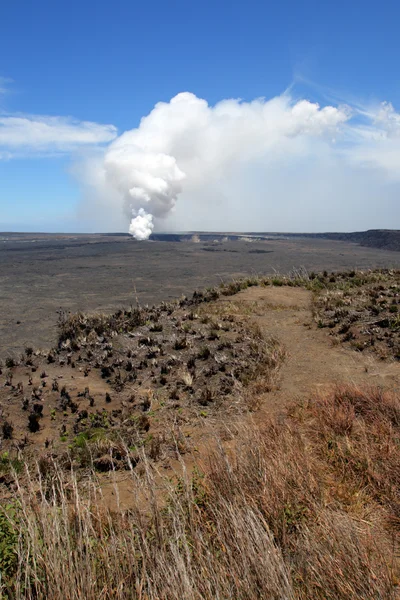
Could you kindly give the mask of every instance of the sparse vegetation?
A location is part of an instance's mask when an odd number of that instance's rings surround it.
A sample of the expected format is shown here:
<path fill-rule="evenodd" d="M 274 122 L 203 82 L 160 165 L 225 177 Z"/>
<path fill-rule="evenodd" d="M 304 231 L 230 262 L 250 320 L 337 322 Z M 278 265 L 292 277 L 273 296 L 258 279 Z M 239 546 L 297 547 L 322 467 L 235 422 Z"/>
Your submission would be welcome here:
<path fill-rule="evenodd" d="M 389 356 L 400 361 L 400 321 L 397 313 L 400 302 L 400 272 L 383 270 L 380 271 L 341 273 L 336 274 L 335 283 L 327 282 L 324 291 L 315 296 L 315 311 L 319 326 L 328 328 L 331 335 L 336 337 L 343 342 L 348 342 L 357 351 L 371 351 L 383 359 Z"/>
<path fill-rule="evenodd" d="M 393 466 L 398 467 L 397 443 L 400 400 L 395 395 L 386 396 L 377 391 L 342 387 L 301 407 L 294 407 L 284 421 L 271 421 L 260 428 L 251 423 L 234 433 L 235 449 L 227 455 L 222 442 L 212 450 L 206 470 L 198 467 L 173 484 L 155 482 L 153 468 L 142 452 L 144 479 L 137 478 L 130 462 L 131 486 L 138 501 L 135 509 L 113 513 L 104 506 L 93 474 L 89 487 L 90 495 L 81 491 L 74 473 L 68 485 L 56 464 L 47 462 L 39 483 L 39 503 L 36 494 L 37 484 L 31 473 L 27 481 L 16 475 L 21 502 L 0 519 L 1 532 L 0 558 L 6 577 L 2 579 L 2 593 L 14 598 L 63 598 L 67 597 L 139 599 L 224 598 L 283 598 L 302 599 L 395 598 L 399 575 L 394 540 L 398 525 Z M 99 431 L 90 438 L 80 433 L 72 444 L 87 456 L 93 451 L 102 455 L 92 461 L 99 472 L 113 468 L 126 451 Z M 374 432 L 386 432 L 383 442 Z M 385 467 L 389 449 L 391 462 Z M 152 453 L 160 452 L 151 443 Z M 160 500 L 150 502 L 152 495 Z"/>
<path fill-rule="evenodd" d="M 229 297 L 254 286 L 274 288 L 277 295 L 289 287 L 301 287 L 312 292 L 314 323 L 304 324 L 362 351 L 365 320 L 373 317 L 376 329 L 368 349 L 395 359 L 400 327 L 398 304 L 399 273 L 388 271 L 307 274 L 304 270 L 285 277 L 253 277 L 224 284 L 168 304 L 117 311 L 112 315 L 61 315 L 59 344 L 50 352 L 30 352 L 1 375 L 0 406 L 2 410 L 0 472 L 0 598 L 54 598 L 211 599 L 217 598 L 318 600 L 396 598 L 400 575 L 398 559 L 400 398 L 396 391 L 343 385 L 282 408 L 276 416 L 262 412 L 264 395 L 276 390 L 286 353 L 280 341 L 266 334 L 254 317 L 262 308 L 255 295 L 250 303 Z"/>
<path fill-rule="evenodd" d="M 13 435 L 14 428 L 12 424 L 9 420 L 4 420 L 1 427 L 2 429 L 2 435 L 5 440 L 9 440 L 12 439 Z"/>
<path fill-rule="evenodd" d="M 5 360 L 5 366 L 10 369 L 16 366 L 16 362 L 14 358 L 12 357 L 7 357 Z"/>

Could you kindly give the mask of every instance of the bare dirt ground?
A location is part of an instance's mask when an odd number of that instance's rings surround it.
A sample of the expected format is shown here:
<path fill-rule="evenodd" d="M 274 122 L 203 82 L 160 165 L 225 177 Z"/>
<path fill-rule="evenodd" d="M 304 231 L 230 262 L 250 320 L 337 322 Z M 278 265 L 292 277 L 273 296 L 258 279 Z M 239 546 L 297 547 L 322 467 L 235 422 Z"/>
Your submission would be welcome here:
<path fill-rule="evenodd" d="M 174 457 L 176 443 L 188 470 L 197 459 L 205 457 L 217 438 L 229 441 L 229 432 L 244 426 L 249 419 L 261 423 L 275 416 L 284 415 L 289 407 L 314 398 L 316 394 L 338 384 L 372 385 L 395 390 L 400 382 L 400 362 L 392 359 L 380 360 L 369 350 L 362 353 L 341 345 L 330 336 L 327 328 L 318 328 L 313 311 L 313 294 L 302 288 L 283 286 L 251 287 L 233 296 L 224 297 L 196 309 L 198 313 L 193 322 L 193 314 L 182 308 L 172 315 L 171 341 L 178 335 L 194 336 L 188 347 L 171 349 L 166 346 L 169 325 L 164 324 L 164 330 L 154 334 L 154 325 L 144 324 L 133 337 L 128 335 L 125 342 L 113 342 L 118 356 L 119 347 L 124 357 L 131 343 L 132 368 L 138 375 L 119 392 L 112 381 L 102 376 L 97 368 L 87 369 L 78 355 L 86 356 L 85 345 L 69 357 L 70 365 L 61 354 L 62 364 L 33 356 L 33 367 L 26 364 L 14 368 L 13 387 L 6 383 L 9 371 L 4 368 L 0 378 L 0 417 L 9 419 L 14 427 L 14 440 L 39 456 L 45 456 L 56 451 L 60 455 L 71 447 L 79 461 L 80 444 L 87 438 L 80 436 L 88 421 L 100 437 L 96 443 L 105 448 L 99 452 L 99 471 L 109 471 L 101 462 L 108 451 L 110 426 L 116 431 L 130 423 L 135 426 L 134 445 L 144 444 L 157 465 L 168 475 L 181 470 L 181 457 Z M 264 339 L 275 338 L 286 354 L 277 377 L 272 378 L 267 366 L 258 376 L 259 382 L 272 380 L 272 385 L 249 388 L 250 394 L 225 395 L 227 401 L 215 403 L 215 399 L 224 394 L 225 369 L 221 374 L 214 361 L 221 358 L 215 351 L 226 337 L 237 345 L 234 355 L 240 368 L 248 350 L 247 334 L 240 324 L 242 318 L 257 325 Z M 106 504 L 110 507 L 128 508 L 132 502 L 131 475 L 123 467 L 117 472 L 99 472 L 99 479 Z M 181 372 L 199 344 L 207 344 L 211 349 L 209 364 L 198 358 L 194 381 L 183 381 Z M 142 367 L 144 355 L 153 348 L 147 346 L 145 335 L 161 338 L 165 358 L 159 357 L 159 365 L 152 359 Z M 39 430 L 33 434 L 27 431 L 29 409 L 36 403 L 43 407 Z M 213 335 L 207 338 L 207 332 L 213 333 L 217 322 L 228 325 L 228 332 L 221 328 L 215 341 Z M 213 387 L 214 398 L 204 398 L 196 392 Z M 23 405 L 23 395 L 39 391 L 43 392 L 29 400 L 29 407 Z M 68 402 L 64 402 L 61 389 L 64 385 L 68 393 Z M 159 386 L 164 372 L 168 379 Z M 25 393 L 14 387 L 20 382 Z M 51 389 L 52 382 L 58 381 L 57 389 Z M 133 450 L 131 459 L 135 460 L 137 450 Z M 218 378 L 213 386 L 212 377 Z"/>
<path fill-rule="evenodd" d="M 348 347 L 335 343 L 329 335 L 329 330 L 317 328 L 313 315 L 312 304 L 313 300 L 311 292 L 300 288 L 284 287 L 252 287 L 231 298 L 219 300 L 235 313 L 249 317 L 260 327 L 266 337 L 273 336 L 284 346 L 286 357 L 282 365 L 275 388 L 271 391 L 261 394 L 259 400 L 259 409 L 252 413 L 240 416 L 241 427 L 248 418 L 260 423 L 274 416 L 285 415 L 289 407 L 315 398 L 317 394 L 327 391 L 337 385 L 353 384 L 363 386 L 378 386 L 384 389 L 397 389 L 400 383 L 400 362 L 392 360 L 380 360 L 371 352 L 361 354 Z M 205 457 L 212 446 L 214 437 L 221 434 L 223 429 L 238 426 L 237 417 L 230 415 L 231 423 L 226 420 L 227 415 L 217 416 L 213 419 L 199 423 L 191 430 L 192 435 L 197 428 L 196 456 L 194 460 Z M 118 489 L 118 501 L 120 506 L 129 507 L 132 493 L 129 477 L 122 474 L 115 476 L 105 475 L 102 480 L 102 491 L 106 505 L 116 507 L 116 489 Z M 168 468 L 180 472 L 181 466 L 178 461 L 171 461 Z M 190 469 L 194 458 L 190 454 L 185 457 L 186 466 Z M 226 442 L 227 449 L 231 443 Z"/>
<path fill-rule="evenodd" d="M 15 438 L 0 440 L 0 505 L 10 512 L 12 529 L 5 529 L 6 550 L 26 535 L 32 536 L 25 547 L 41 560 L 34 561 L 21 552 L 21 568 L 32 563 L 48 569 L 49 577 L 31 579 L 45 582 L 44 592 L 29 597 L 54 598 L 46 583 L 56 575 L 75 573 L 68 597 L 76 596 L 77 582 L 91 582 L 83 597 L 116 596 L 109 577 L 117 572 L 123 593 L 143 580 L 141 571 L 123 570 L 125 552 L 140 569 L 154 556 L 151 586 L 160 570 L 179 574 L 184 554 L 194 560 L 206 548 L 207 560 L 189 572 L 213 573 L 220 557 L 240 555 L 237 563 L 228 564 L 220 598 L 242 562 L 257 573 L 252 594 L 247 576 L 245 593 L 233 591 L 230 597 L 271 598 L 270 562 L 260 563 L 265 554 L 285 557 L 285 587 L 273 595 L 277 598 L 398 598 L 398 514 L 399 415 L 398 400 L 366 389 L 369 383 L 394 390 L 399 382 L 400 362 L 391 357 L 381 361 L 368 348 L 362 352 L 333 343 L 329 328 L 319 328 L 311 291 L 284 285 L 282 280 L 250 281 L 244 291 L 228 296 L 234 285 L 226 286 L 219 297 L 208 290 L 209 301 L 191 299 L 140 312 L 144 318 L 133 323 L 131 314 L 111 315 L 100 333 L 98 320 L 74 316 L 60 333 L 59 348 L 46 355 L 29 353 L 17 366 L 9 363 L 0 374 L 0 418 L 5 415 L 15 426 Z M 255 354 L 272 335 L 286 348 L 286 357 L 275 377 L 271 377 L 271 362 L 265 352 Z M 267 388 L 254 386 L 254 378 L 241 377 L 244 359 L 251 367 L 256 363 L 257 380 L 268 380 Z M 323 402 L 336 394 L 313 395 L 337 384 L 343 385 L 338 405 Z M 39 430 L 26 433 L 29 415 L 41 413 Z M 218 597 L 202 590 L 200 594 L 183 591 L 174 597 Z M 221 400 L 225 378 L 233 382 L 234 389 Z M 236 521 L 244 506 L 250 509 L 251 520 Z M 248 391 L 258 396 L 258 403 L 246 405 Z M 262 539 L 252 524 L 260 513 Z M 179 582 L 152 597 L 167 597 Z M 20 569 L 5 563 L 12 578 L 19 575 Z M 215 398 L 202 394 L 215 381 Z M 127 545 L 127 540 L 143 539 L 146 546 Z M 242 549 L 256 549 L 252 563 Z M 156 540 L 157 554 L 143 553 Z M 96 584 L 105 564 L 105 583 Z M 179 372 L 186 364 L 185 376 L 178 387 Z M 363 384 L 360 392 L 342 384 Z M 272 545 L 260 545 L 267 533 Z M 198 352 L 206 343 L 211 353 Z M 17 513 L 11 512 L 20 502 L 23 508 Z M 194 529 L 193 522 L 188 516 L 205 528 Z M 114 369 L 101 378 L 102 369 Z M 262 576 L 268 580 L 260 592 Z"/>
<path fill-rule="evenodd" d="M 261 288 L 257 287 L 248 289 L 238 294 L 233 301 L 244 314 L 251 314 L 254 320 L 266 334 L 274 336 L 284 345 L 287 355 L 281 370 L 279 389 L 263 395 L 262 411 L 268 413 L 279 412 L 298 399 L 307 400 L 323 389 L 338 384 L 375 385 L 394 389 L 398 387 L 400 382 L 400 362 L 392 360 L 383 361 L 378 359 L 371 353 L 360 353 L 334 342 L 328 334 L 328 330 L 317 328 L 312 315 L 312 293 L 301 288 L 283 287 L 275 287 Z"/>
<path fill-rule="evenodd" d="M 287 273 L 294 268 L 304 267 L 310 271 L 400 267 L 400 253 L 362 247 L 352 243 L 317 239 L 268 240 L 263 242 L 250 242 L 240 241 L 223 243 L 159 242 L 138 243 L 128 238 L 96 235 L 67 236 L 26 234 L 22 236 L 0 238 L 0 354 L 2 358 L 11 353 L 20 353 L 26 345 L 45 348 L 53 345 L 56 335 L 57 311 L 110 311 L 136 303 L 152 305 L 212 285 L 253 274 Z"/>
<path fill-rule="evenodd" d="M 256 549 L 253 562 L 239 554 L 239 562 L 227 563 L 221 598 L 242 562 L 255 572 L 254 593 L 248 593 L 250 578 L 235 577 L 246 584 L 246 592 L 232 592 L 232 597 L 271 597 L 269 562 L 259 563 L 278 549 L 293 589 L 285 586 L 273 597 L 314 598 L 399 598 L 398 542 L 400 506 L 398 494 L 400 361 L 395 354 L 378 356 L 371 346 L 353 347 L 321 323 L 318 301 L 331 293 L 330 283 L 347 294 L 346 298 L 362 298 L 369 285 L 391 290 L 391 307 L 400 305 L 399 272 L 382 271 L 368 274 L 321 274 L 307 278 L 248 278 L 152 308 L 137 307 L 107 315 L 74 315 L 62 321 L 57 346 L 43 353 L 25 347 L 24 356 L 15 361 L 10 357 L 0 367 L 0 503 L 14 516 L 14 498 L 20 499 L 23 507 L 5 531 L 6 549 L 16 547 L 14 531 L 32 536 L 35 562 L 21 552 L 21 565 L 49 565 L 49 578 L 35 576 L 34 581 L 52 582 L 53 573 L 74 573 L 69 596 L 74 596 L 77 581 L 89 581 L 91 598 L 117 588 L 109 584 L 111 572 L 120 576 L 122 592 L 143 579 L 141 570 L 151 558 L 151 587 L 163 566 L 162 585 L 166 574 L 179 572 L 184 557 L 208 556 L 189 573 L 222 573 L 212 566 L 246 548 Z M 129 552 L 140 571 L 123 570 L 123 554 Z M 93 583 L 105 564 L 105 583 L 93 594 Z M 175 597 L 218 597 L 216 593 L 181 593 Z M 153 594 L 153 598 L 166 597 L 180 582 Z M 235 520 L 247 506 L 252 519 Z M 260 514 L 262 539 L 252 524 Z M 33 597 L 55 597 L 46 587 Z M 144 539 L 143 546 L 126 545 L 126 540 Z M 10 576 L 17 577 L 22 569 L 11 563 Z M 261 546 L 266 533 L 275 545 Z M 144 554 L 155 539 L 155 553 Z M 365 314 L 355 310 L 353 324 Z M 398 315 L 392 311 L 386 330 Z M 71 563 L 71 546 L 79 561 Z M 268 580 L 260 593 L 262 577 Z M 400 332 L 393 328 L 396 343 Z"/>

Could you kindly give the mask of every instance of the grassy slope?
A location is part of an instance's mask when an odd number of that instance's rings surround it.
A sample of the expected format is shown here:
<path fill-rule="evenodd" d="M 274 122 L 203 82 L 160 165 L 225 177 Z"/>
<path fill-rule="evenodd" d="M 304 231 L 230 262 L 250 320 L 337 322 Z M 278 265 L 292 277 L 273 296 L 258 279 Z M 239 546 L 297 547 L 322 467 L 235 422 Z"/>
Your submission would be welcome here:
<path fill-rule="evenodd" d="M 4 506 L 0 519 L 0 564 L 4 596 L 14 598 L 132 598 L 136 599 L 265 598 L 395 598 L 398 582 L 397 541 L 400 512 L 398 494 L 399 476 L 400 398 L 397 393 L 343 386 L 300 405 L 291 406 L 285 417 L 260 424 L 244 413 L 241 426 L 232 424 L 229 434 L 212 446 L 207 460 L 188 472 L 182 459 L 182 475 L 179 483 L 158 477 L 158 468 L 144 446 L 141 450 L 142 472 L 128 468 L 127 476 L 138 503 L 129 511 L 109 511 L 102 502 L 95 469 L 82 481 L 78 472 L 66 473 L 55 460 L 40 461 L 28 476 L 24 470 L 8 484 L 17 486 L 19 500 Z M 260 282 L 277 285 L 303 285 L 316 292 L 315 319 L 321 321 L 321 299 L 339 291 L 353 302 L 378 285 L 397 295 L 398 273 L 382 273 L 325 275 Z M 249 284 L 236 282 L 222 292 L 234 293 Z M 3 471 L 10 470 L 10 461 L 3 454 Z"/>

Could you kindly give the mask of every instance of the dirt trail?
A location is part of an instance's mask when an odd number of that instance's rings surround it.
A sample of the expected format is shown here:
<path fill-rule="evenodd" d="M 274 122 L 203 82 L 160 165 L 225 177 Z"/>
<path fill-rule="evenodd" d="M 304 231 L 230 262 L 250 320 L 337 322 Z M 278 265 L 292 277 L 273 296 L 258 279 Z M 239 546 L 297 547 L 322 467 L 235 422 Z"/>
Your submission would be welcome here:
<path fill-rule="evenodd" d="M 317 391 L 338 383 L 351 383 L 395 388 L 399 386 L 400 378 L 400 363 L 392 361 L 380 361 L 369 353 L 361 353 L 334 343 L 328 329 L 317 329 L 313 323 L 312 310 L 312 294 L 304 289 L 287 287 L 269 287 L 267 288 L 249 288 L 236 296 L 236 300 L 245 312 L 249 312 L 265 333 L 272 335 L 283 343 L 287 352 L 287 357 L 280 374 L 280 384 L 278 390 L 265 395 L 264 410 L 271 412 L 278 412 L 294 400 L 310 397 Z"/>

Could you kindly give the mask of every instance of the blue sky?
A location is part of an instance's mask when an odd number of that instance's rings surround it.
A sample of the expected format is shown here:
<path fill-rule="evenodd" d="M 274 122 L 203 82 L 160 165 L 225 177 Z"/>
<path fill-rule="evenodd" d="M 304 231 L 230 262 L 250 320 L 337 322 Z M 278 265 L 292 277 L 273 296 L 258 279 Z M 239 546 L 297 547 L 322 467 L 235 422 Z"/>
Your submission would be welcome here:
<path fill-rule="evenodd" d="M 365 112 L 374 124 L 380 101 L 394 105 L 389 121 L 397 123 L 397 111 L 400 107 L 400 79 L 398 72 L 400 7 L 398 3 L 362 1 L 327 3 L 317 1 L 245 2 L 220 1 L 186 2 L 79 1 L 59 2 L 21 0 L 2 4 L 0 30 L 0 119 L 7 130 L 2 142 L 0 121 L 0 230 L 90 230 L 124 226 L 126 215 L 113 221 L 113 198 L 124 193 L 118 185 L 98 192 L 98 184 L 90 191 L 88 164 L 106 150 L 116 135 L 138 127 L 142 117 L 149 114 L 158 101 L 167 103 L 180 92 L 190 92 L 206 100 L 211 107 L 225 99 L 240 98 L 248 102 L 258 97 L 279 98 L 291 84 L 291 104 L 302 98 L 336 107 L 343 103 L 356 107 L 352 123 L 360 124 Z M 221 192 L 221 214 L 205 217 L 210 208 L 201 200 L 210 190 L 191 184 L 195 178 L 190 170 L 182 191 L 176 192 L 177 217 L 154 213 L 156 227 L 219 228 L 223 213 L 231 214 L 230 195 L 237 185 L 226 181 Z M 398 190 L 395 176 L 397 155 L 390 141 L 390 176 L 383 175 L 378 164 L 370 187 L 377 189 L 368 202 L 380 197 L 386 212 L 376 226 L 396 226 L 393 217 Z M 350 219 L 334 219 L 329 211 L 318 210 L 316 222 L 313 201 L 300 225 L 310 231 L 318 227 L 347 229 L 357 227 L 357 214 Z M 276 205 L 266 212 L 263 196 L 245 187 L 251 199 L 252 215 L 263 202 L 261 229 L 296 229 L 296 223 L 279 215 Z M 267 187 L 273 180 L 273 191 L 285 202 L 294 191 L 279 185 L 285 178 L 285 168 L 293 174 L 293 164 L 273 169 L 268 161 L 261 167 L 260 186 Z M 48 124 L 52 116 L 50 140 L 36 142 L 36 122 Z M 359 161 L 353 174 L 342 171 L 348 190 L 361 179 Z M 367 205 L 359 228 L 375 226 L 373 206 Z M 100 205 L 103 219 L 91 221 L 91 210 Z M 180 206 L 181 198 L 187 198 L 191 219 Z M 82 122 L 90 122 L 89 133 L 82 138 Z M 238 199 L 233 197 L 232 211 L 242 211 Z M 242 225 L 253 228 L 254 218 L 246 217 Z M 320 194 L 320 189 L 313 191 L 307 183 L 307 194 Z M 225 178 L 237 168 L 224 170 Z M 347 132 L 347 143 L 355 131 Z M 320 176 L 310 171 L 311 180 Z M 362 154 L 357 141 L 357 157 Z M 363 193 L 358 183 L 356 195 Z M 16 142 L 15 129 L 21 134 Z M 110 202 L 104 199 L 110 190 Z M 324 163 L 326 177 L 330 170 Z"/>

